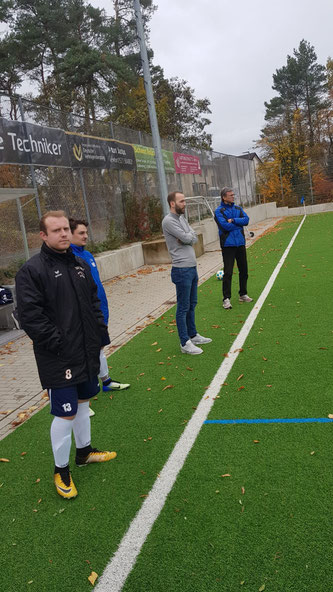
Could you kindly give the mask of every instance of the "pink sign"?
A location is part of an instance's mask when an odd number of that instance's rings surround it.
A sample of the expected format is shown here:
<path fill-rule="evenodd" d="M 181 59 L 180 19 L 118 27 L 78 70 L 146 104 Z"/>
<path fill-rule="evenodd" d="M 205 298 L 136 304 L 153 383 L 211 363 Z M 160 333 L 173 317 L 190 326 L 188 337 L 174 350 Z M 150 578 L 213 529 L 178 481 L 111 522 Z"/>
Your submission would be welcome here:
<path fill-rule="evenodd" d="M 187 154 L 181 153 L 177 153 L 173 153 L 176 173 L 185 174 L 197 174 L 201 175 L 201 169 L 199 157 Z"/>

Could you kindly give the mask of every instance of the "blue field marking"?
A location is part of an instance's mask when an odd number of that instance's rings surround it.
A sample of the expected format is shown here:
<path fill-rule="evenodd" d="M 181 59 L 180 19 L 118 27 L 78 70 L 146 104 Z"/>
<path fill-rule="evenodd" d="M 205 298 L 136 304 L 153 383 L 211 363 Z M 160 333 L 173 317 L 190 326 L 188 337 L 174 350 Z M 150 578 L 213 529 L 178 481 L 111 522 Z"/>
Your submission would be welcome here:
<path fill-rule="evenodd" d="M 208 420 L 204 421 L 204 424 L 260 424 L 283 423 L 329 423 L 333 422 L 333 418 L 321 417 L 323 418 L 284 418 L 262 419 L 226 419 Z"/>

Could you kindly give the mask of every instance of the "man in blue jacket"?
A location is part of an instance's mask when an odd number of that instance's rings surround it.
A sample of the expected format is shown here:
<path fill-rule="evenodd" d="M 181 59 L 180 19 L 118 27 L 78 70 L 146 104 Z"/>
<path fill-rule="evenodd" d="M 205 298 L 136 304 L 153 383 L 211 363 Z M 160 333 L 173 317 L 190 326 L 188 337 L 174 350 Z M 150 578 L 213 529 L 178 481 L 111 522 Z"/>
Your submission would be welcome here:
<path fill-rule="evenodd" d="M 100 278 L 96 262 L 93 256 L 89 251 L 84 249 L 88 239 L 88 223 L 84 220 L 75 220 L 71 218 L 69 219 L 72 236 L 71 248 L 74 254 L 87 262 L 90 267 L 91 273 L 97 286 L 97 294 L 101 304 L 101 308 L 104 318 L 105 325 L 108 326 L 109 314 L 108 303 L 106 294 Z M 130 384 L 125 384 L 112 380 L 109 375 L 108 366 L 106 358 L 103 349 L 103 345 L 107 345 L 102 343 L 100 353 L 100 371 L 98 375 L 102 382 L 104 392 L 123 390 L 129 388 Z"/>
<path fill-rule="evenodd" d="M 244 226 L 248 226 L 249 218 L 242 208 L 234 204 L 234 193 L 232 189 L 228 187 L 224 187 L 221 191 L 221 204 L 215 211 L 214 217 L 218 227 L 224 265 L 224 272 L 222 289 L 223 291 L 223 309 L 229 309 L 233 308 L 230 301 L 231 295 L 231 285 L 234 263 L 236 258 L 239 273 L 239 302 L 251 302 L 254 300 L 247 295 L 247 287 L 248 271 L 244 231 Z"/>

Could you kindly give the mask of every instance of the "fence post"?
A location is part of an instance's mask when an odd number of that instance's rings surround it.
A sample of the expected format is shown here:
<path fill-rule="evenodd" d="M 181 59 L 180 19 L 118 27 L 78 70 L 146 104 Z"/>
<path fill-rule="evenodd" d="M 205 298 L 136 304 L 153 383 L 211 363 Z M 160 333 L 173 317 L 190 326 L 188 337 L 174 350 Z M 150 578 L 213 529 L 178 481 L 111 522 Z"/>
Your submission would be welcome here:
<path fill-rule="evenodd" d="M 26 259 L 27 261 L 30 257 L 27 238 L 22 209 L 21 202 L 19 197 L 16 197 L 17 208 L 18 212 L 19 221 L 23 239 L 24 249 Z"/>
<path fill-rule="evenodd" d="M 147 178 L 147 173 L 145 169 L 144 174 L 144 182 L 146 193 L 146 197 L 148 197 L 149 193 Z M 142 134 L 140 130 L 138 130 L 139 144 L 142 145 Z"/>
<path fill-rule="evenodd" d="M 89 231 L 90 237 L 92 242 L 94 242 L 94 237 L 92 227 L 90 214 L 88 204 L 87 196 L 86 191 L 83 174 L 82 168 L 79 168 L 79 178 L 84 204 L 86 216 L 89 227 Z M 69 117 L 70 123 L 71 131 L 75 131 L 74 128 L 73 113 L 70 113 Z"/>
<path fill-rule="evenodd" d="M 182 182 L 181 175 L 180 173 L 176 173 L 175 171 L 175 176 L 177 181 L 177 176 L 178 178 L 180 191 L 184 194 Z M 173 142 L 173 144 L 174 152 L 178 152 L 177 147 L 175 142 Z"/>
<path fill-rule="evenodd" d="M 32 163 L 29 166 L 31 174 L 34 191 L 35 195 L 37 211 L 39 219 L 42 217 L 40 204 L 38 192 L 38 188 L 35 175 L 34 167 Z M 25 117 L 22 99 L 19 97 L 18 99 L 19 109 L 22 121 L 23 122 L 25 122 Z M 26 129 L 24 125 L 24 129 L 26 138 L 27 138 Z M 29 158 L 31 161 L 31 154 L 29 154 Z"/>
<path fill-rule="evenodd" d="M 311 199 L 312 205 L 314 202 L 313 189 L 312 182 L 311 165 L 311 161 L 309 158 L 308 163 L 308 167 L 309 177 L 310 189 Z"/>
<path fill-rule="evenodd" d="M 281 189 L 281 193 L 282 205 L 284 205 L 284 197 L 283 186 L 282 175 L 281 166 L 279 163 L 279 173 Z"/>

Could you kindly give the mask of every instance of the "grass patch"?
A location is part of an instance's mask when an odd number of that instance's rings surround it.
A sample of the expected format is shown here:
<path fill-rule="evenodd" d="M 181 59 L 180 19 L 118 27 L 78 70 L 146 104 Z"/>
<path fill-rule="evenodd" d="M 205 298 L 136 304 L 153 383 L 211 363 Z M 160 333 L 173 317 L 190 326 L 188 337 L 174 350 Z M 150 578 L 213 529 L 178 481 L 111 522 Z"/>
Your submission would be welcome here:
<path fill-rule="evenodd" d="M 104 392 L 92 403 L 96 414 L 92 421 L 93 446 L 118 450 L 118 458 L 110 463 L 76 469 L 72 455 L 73 478 L 79 492 L 77 500 L 67 501 L 57 497 L 52 482 L 53 459 L 49 439 L 50 418 L 46 407 L 0 443 L 0 456 L 10 458 L 10 463 L 0 463 L 3 531 L 5 535 L 1 560 L 4 589 L 8 592 L 35 587 L 39 590 L 83 591 L 92 588 L 87 579 L 92 569 L 100 575 L 165 462 L 253 305 L 239 304 L 236 297 L 238 289 L 235 274 L 233 282 L 233 311 L 224 311 L 221 306 L 221 284 L 213 277 L 199 288 L 199 302 L 196 318 L 199 332 L 214 338 L 200 357 L 185 356 L 180 353 L 173 308 L 114 354 L 109 362 L 116 377 L 132 384 L 128 391 L 113 394 L 112 399 Z M 227 565 L 219 573 L 202 559 L 210 555 L 221 562 L 222 555 L 243 561 L 239 553 L 247 552 L 241 579 L 253 578 L 257 568 L 246 571 L 247 566 L 260 564 L 261 549 L 266 547 L 259 528 L 255 538 L 247 539 L 252 517 L 239 541 L 239 528 L 222 529 L 225 537 L 211 547 L 200 516 L 200 533 L 193 528 L 191 546 L 183 528 L 184 516 L 174 510 L 190 493 L 193 515 L 206 516 L 207 524 L 214 524 L 216 534 L 233 503 L 226 489 L 225 495 L 214 493 L 226 465 L 233 469 L 234 493 L 243 485 L 256 503 L 258 517 L 262 511 L 257 485 L 275 482 L 283 462 L 295 482 L 295 466 L 287 440 L 282 437 L 285 454 L 280 457 L 272 434 L 282 434 L 278 426 L 204 427 L 181 475 L 124 589 L 141 591 L 188 590 L 223 590 L 216 578 L 224 578 L 225 590 L 238 590 Z M 314 297 L 304 298 L 297 304 L 298 288 L 323 287 L 323 276 L 304 271 L 302 247 L 311 250 L 314 263 L 323 256 L 331 260 L 324 265 L 332 265 L 328 234 L 333 218 L 328 214 L 308 217 L 282 272 L 261 314 L 230 376 L 230 386 L 215 403 L 211 417 L 269 417 L 273 414 L 315 410 L 315 402 L 298 395 L 299 367 L 287 362 L 288 355 L 298 360 L 300 343 L 306 354 L 306 370 L 313 372 L 313 364 L 317 366 L 316 379 L 328 362 L 328 351 L 318 347 L 329 347 L 329 322 L 324 307 L 329 298 L 328 290 L 320 310 L 311 306 Z M 249 293 L 257 299 L 300 222 L 299 218 L 287 220 L 249 248 Z M 330 426 L 301 426 L 304 441 L 297 455 L 300 472 L 302 468 L 302 450 L 313 448 L 310 433 L 327 435 Z M 298 334 L 287 329 L 286 319 L 292 319 L 294 329 L 299 322 L 307 325 L 296 329 L 305 334 L 315 321 L 315 346 Z M 251 441 L 258 432 L 268 434 L 265 446 L 256 447 Z M 298 426 L 288 426 L 283 429 L 297 443 Z M 317 397 L 321 413 L 327 410 L 328 394 Z M 323 467 L 318 456 L 305 458 L 319 469 L 315 481 Z M 262 454 L 265 458 L 259 463 L 249 457 L 246 437 L 253 455 Z M 212 505 L 218 498 L 226 515 L 220 516 Z M 268 503 L 265 524 L 268 531 L 272 507 Z M 240 383 L 234 379 L 244 372 L 244 389 L 238 391 Z M 265 387 L 262 369 L 269 375 L 272 387 Z M 246 516 L 237 500 L 237 521 Z M 284 379 L 283 364 L 288 364 L 289 381 Z M 280 518 L 271 517 L 273 534 Z M 264 567 L 261 577 L 271 577 L 271 572 Z M 286 496 L 291 495 L 291 486 L 288 481 Z M 197 574 L 197 579 L 191 580 L 192 571 Z M 325 330 L 325 343 L 320 327 Z M 294 248 L 300 252 L 295 259 Z M 306 272 L 308 282 L 301 278 Z"/>

